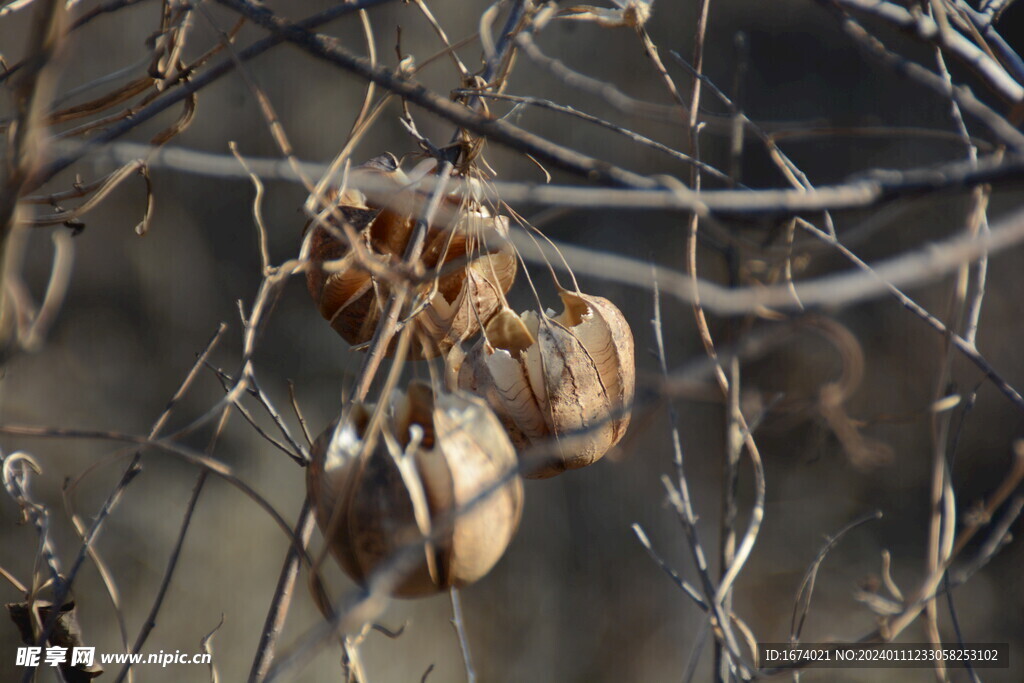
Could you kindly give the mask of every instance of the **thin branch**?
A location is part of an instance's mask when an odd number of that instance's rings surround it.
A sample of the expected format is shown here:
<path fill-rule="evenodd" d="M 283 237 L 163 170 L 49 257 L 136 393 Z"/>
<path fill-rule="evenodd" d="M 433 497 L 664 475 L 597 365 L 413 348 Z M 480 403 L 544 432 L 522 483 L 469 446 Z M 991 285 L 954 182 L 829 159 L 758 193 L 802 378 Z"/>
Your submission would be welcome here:
<path fill-rule="evenodd" d="M 1010 529 L 1024 510 L 1024 496 L 1018 494 L 1007 506 L 1006 510 L 987 538 L 974 558 L 967 565 L 956 571 L 951 583 L 956 584 L 963 584 L 987 564 L 1010 539 Z"/>
<path fill-rule="evenodd" d="M 769 219 L 820 212 L 865 209 L 880 206 L 893 200 L 955 191 L 988 184 L 995 186 L 1014 184 L 1024 180 L 1024 155 L 993 153 L 974 162 L 957 160 L 926 168 L 865 171 L 849 182 L 812 188 L 735 190 L 715 189 L 696 192 L 683 188 L 627 189 L 495 181 L 463 190 L 491 200 L 548 207 L 664 211 L 700 211 L 710 215 L 729 216 L 754 216 Z M 135 143 L 119 142 L 90 152 L 91 159 L 122 164 L 144 157 L 149 168 L 227 179 L 250 180 L 233 157 L 173 147 L 157 148 Z M 291 169 L 287 160 L 278 158 L 248 158 L 249 167 L 265 180 L 300 182 L 300 176 Z M 351 187 L 367 191 L 383 191 L 390 187 L 371 178 L 352 177 Z M 326 164 L 302 161 L 300 165 L 306 175 L 322 175 L 330 168 Z M 83 154 L 84 145 L 63 143 L 56 147 L 71 156 Z M 428 192 L 434 181 L 429 178 L 422 180 L 422 188 Z M 460 184 L 453 182 L 452 192 L 460 192 Z"/>
<path fill-rule="evenodd" d="M 129 118 L 109 127 L 72 152 L 54 160 L 36 174 L 31 185 L 37 188 L 90 152 L 118 138 L 167 109 L 191 97 L 200 90 L 234 69 L 236 65 L 235 60 L 228 58 L 154 100 Z M 392 1 L 390 0 L 358 0 L 351 3 L 342 3 L 311 16 L 295 25 L 296 27 L 313 28 L 345 15 Z M 285 41 L 284 36 L 272 35 L 253 44 L 238 53 L 237 58 L 243 62 L 254 58 Z"/>
<path fill-rule="evenodd" d="M 260 257 L 261 259 L 262 273 L 267 273 L 270 267 L 270 260 L 267 231 L 262 216 L 262 201 L 264 194 L 264 187 L 259 177 L 250 167 L 239 151 L 235 142 L 231 141 L 229 145 L 230 150 L 251 180 L 255 191 L 255 195 L 252 204 L 253 218 L 257 231 Z"/>
<path fill-rule="evenodd" d="M 826 542 L 807 570 L 800 585 L 794 605 L 793 615 L 791 621 L 790 642 L 795 643 L 799 642 L 805 621 L 809 611 L 818 572 L 827 555 L 842 539 L 846 534 L 862 525 L 882 518 L 882 512 L 875 511 L 852 521 L 833 535 L 826 537 Z"/>
<path fill-rule="evenodd" d="M 283 629 L 290 607 L 303 555 L 293 544 L 288 551 L 261 632 L 261 636 L 248 678 L 249 683 L 260 683 L 266 679 L 274 661 L 277 642 Z M 307 497 L 301 510 L 293 533 L 304 549 L 308 544 L 316 525 L 311 503 Z"/>
<path fill-rule="evenodd" d="M 312 446 L 313 440 L 312 436 L 308 428 L 306 420 L 299 406 L 293 382 L 289 380 L 288 382 L 289 396 L 291 404 L 297 420 L 298 420 L 304 437 L 306 442 L 307 446 Z"/>
<path fill-rule="evenodd" d="M 472 89 L 456 89 L 453 94 L 475 95 L 483 98 L 500 100 L 524 104 L 566 114 L 613 131 L 630 139 L 640 144 L 662 152 L 681 162 L 698 167 L 702 170 L 723 181 L 728 181 L 729 177 L 723 172 L 708 164 L 672 148 L 626 128 L 566 105 L 559 104 L 550 100 L 542 98 L 483 92 Z"/>
<path fill-rule="evenodd" d="M 993 133 L 1003 143 L 1017 151 L 1024 151 L 1024 135 L 1004 117 L 979 99 L 967 87 L 961 86 L 950 87 L 941 77 L 930 70 L 891 51 L 876 37 L 868 32 L 862 25 L 851 17 L 837 10 L 841 15 L 840 20 L 845 31 L 871 55 L 898 74 L 923 86 L 945 98 L 952 98 L 964 111 L 974 117 Z"/>
<path fill-rule="evenodd" d="M 931 43 L 955 56 L 970 67 L 993 90 L 1012 102 L 1024 101 L 1024 87 L 1013 78 L 1001 65 L 955 30 L 942 31 L 934 19 L 919 12 L 912 13 L 902 6 L 882 0 L 827 0 L 840 7 L 876 17 L 923 41 Z"/>
<path fill-rule="evenodd" d="M 703 611 L 708 611 L 708 602 L 695 587 L 683 578 L 679 574 L 654 548 L 647 535 L 640 524 L 634 523 L 632 528 L 638 540 L 653 560 L 672 581 Z"/>
<path fill-rule="evenodd" d="M 261 438 L 288 456 L 299 465 L 303 466 L 308 462 L 300 450 L 293 450 L 267 433 L 257 422 L 249 410 L 238 401 L 234 401 L 232 405 Z M 231 388 L 230 383 L 233 379 L 226 373 L 208 363 L 208 367 L 215 373 L 225 392 L 229 392 Z M 251 387 L 249 393 L 255 395 L 255 391 Z"/>
<path fill-rule="evenodd" d="M 646 188 L 655 187 L 656 181 L 582 154 L 547 140 L 499 119 L 493 119 L 453 102 L 390 70 L 373 64 L 344 50 L 335 39 L 313 33 L 280 17 L 269 9 L 244 0 L 216 0 L 220 4 L 231 8 L 266 29 L 294 44 L 315 57 L 327 61 L 378 85 L 461 127 L 518 151 L 527 153 L 542 162 L 601 183 L 621 186 Z"/>
<path fill-rule="evenodd" d="M 209 474 L 209 470 L 202 470 L 198 475 L 184 513 L 179 532 L 166 565 L 164 573 L 150 609 L 137 636 L 131 651 L 132 655 L 139 653 L 156 625 L 158 615 L 168 592 L 172 578 L 176 570 L 185 538 L 190 527 L 199 498 L 203 490 Z M 231 407 L 225 407 L 222 411 L 221 417 L 207 446 L 206 453 L 211 456 L 218 440 L 230 416 Z M 129 673 L 132 664 L 130 661 L 125 663 L 115 680 L 116 683 L 121 683 Z"/>
<path fill-rule="evenodd" d="M 468 638 L 465 628 L 464 620 L 458 588 L 453 587 L 449 590 L 453 614 L 452 623 L 457 635 L 460 649 L 462 654 L 467 678 L 467 683 L 476 683 L 476 674 L 473 666 Z"/>
<path fill-rule="evenodd" d="M 226 464 L 166 438 L 157 439 L 114 431 L 87 430 L 25 425 L 6 424 L 0 426 L 0 434 L 34 438 L 107 440 L 140 446 L 150 447 L 176 457 L 192 465 L 208 470 L 241 492 L 263 510 L 288 538 L 290 542 L 297 546 L 298 542 L 286 521 L 268 500 L 235 474 L 232 468 Z M 303 552 L 304 561 L 309 562 L 308 556 Z"/>

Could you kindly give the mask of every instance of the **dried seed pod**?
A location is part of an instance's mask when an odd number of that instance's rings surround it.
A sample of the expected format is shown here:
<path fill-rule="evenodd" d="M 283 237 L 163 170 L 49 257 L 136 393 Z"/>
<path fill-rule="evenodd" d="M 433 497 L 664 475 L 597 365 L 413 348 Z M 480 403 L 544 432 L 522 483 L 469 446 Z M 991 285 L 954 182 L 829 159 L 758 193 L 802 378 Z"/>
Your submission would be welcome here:
<path fill-rule="evenodd" d="M 467 264 L 439 277 L 436 281 L 420 288 L 423 298 L 430 297 L 417 321 L 420 329 L 435 343 L 439 353 L 445 353 L 454 345 L 474 336 L 504 305 L 504 297 L 514 282 L 517 269 L 517 260 L 514 250 L 508 240 L 508 219 L 503 216 L 493 216 L 483 207 L 462 213 L 458 223 L 451 229 L 437 232 L 425 250 L 423 261 L 427 268 L 445 270 L 445 265 L 463 259 L 468 260 Z"/>
<path fill-rule="evenodd" d="M 335 215 L 326 220 L 332 228 L 317 225 L 311 238 L 307 285 L 322 314 L 344 339 L 355 346 L 370 341 L 390 292 L 388 280 L 382 276 L 402 260 L 415 226 L 415 215 L 428 197 L 416 191 L 393 155 L 385 154 L 359 167 L 360 173 L 374 175 L 393 188 L 386 205 L 376 205 L 359 192 L 347 191 L 335 199 L 342 218 L 353 229 L 360 248 L 353 250 L 340 238 L 343 227 Z M 438 272 L 438 277 L 417 287 L 417 300 L 411 303 L 417 313 L 413 323 L 416 327 L 411 354 L 413 358 L 428 358 L 448 351 L 455 344 L 472 336 L 502 307 L 504 296 L 514 282 L 517 262 L 508 237 L 508 218 L 493 215 L 482 205 L 463 206 L 455 197 L 445 197 L 444 210 L 437 213 L 442 224 L 430 226 L 419 266 L 425 273 Z"/>
<path fill-rule="evenodd" d="M 551 312 L 543 318 L 531 310 L 520 315 L 505 307 L 485 326 L 485 335 L 463 358 L 456 348 L 447 357 L 449 381 L 484 397 L 497 413 L 518 449 L 524 450 L 554 436 L 554 453 L 545 455 L 526 469 L 526 477 L 543 478 L 594 463 L 622 438 L 629 423 L 635 380 L 632 332 L 620 311 L 605 298 L 564 291 L 560 292 L 565 309 L 558 317 Z"/>
<path fill-rule="evenodd" d="M 307 473 L 307 488 L 327 544 L 347 574 L 364 586 L 377 568 L 386 567 L 398 551 L 426 537 L 431 538 L 408 571 L 403 571 L 394 592 L 398 597 L 417 597 L 472 583 L 486 574 L 500 559 L 518 527 L 523 505 L 522 482 L 516 474 L 502 483 L 516 465 L 515 450 L 491 409 L 479 398 L 460 392 L 434 394 L 428 386 L 414 381 L 405 396 L 397 391 L 375 447 L 361 458 L 372 406 L 356 405 L 337 427 L 334 423 L 315 441 L 312 462 Z M 486 492 L 490 492 L 465 513 L 437 528 L 438 523 Z"/>
<path fill-rule="evenodd" d="M 342 337 L 351 344 L 363 343 L 371 338 L 380 317 L 379 293 L 375 285 L 371 265 L 386 269 L 392 258 L 392 253 L 371 248 L 374 242 L 372 228 L 383 212 L 381 208 L 367 206 L 365 196 L 357 191 L 347 190 L 339 196 L 330 196 L 345 223 L 353 229 L 361 249 L 353 251 L 341 237 L 344 229 L 337 217 L 331 214 L 327 219 L 328 227 L 317 225 L 310 236 L 309 267 L 307 271 L 307 288 L 317 304 L 321 314 Z M 397 192 L 405 178 L 394 155 L 386 154 L 370 160 L 358 168 L 365 173 L 374 174 L 392 183 Z M 389 216 L 383 223 L 392 221 Z"/>

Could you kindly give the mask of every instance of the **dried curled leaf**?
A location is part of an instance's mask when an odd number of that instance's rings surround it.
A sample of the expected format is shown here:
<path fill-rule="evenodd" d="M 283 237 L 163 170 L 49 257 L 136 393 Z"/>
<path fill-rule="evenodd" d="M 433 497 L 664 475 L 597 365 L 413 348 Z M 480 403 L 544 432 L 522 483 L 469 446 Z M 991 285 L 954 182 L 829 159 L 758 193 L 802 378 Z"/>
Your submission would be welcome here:
<path fill-rule="evenodd" d="M 486 574 L 500 559 L 518 527 L 523 505 L 522 482 L 515 473 L 516 453 L 491 409 L 479 398 L 460 392 L 434 394 L 428 386 L 413 381 L 406 395 L 396 393 L 376 448 L 362 456 L 370 408 L 357 405 L 339 426 L 331 425 L 315 443 L 306 482 L 319 525 L 333 554 L 350 577 L 365 586 L 375 570 L 384 567 L 405 547 L 428 538 L 421 557 L 410 570 L 402 573 L 394 594 L 400 597 L 417 597 L 472 583 Z M 437 522 L 458 511 L 481 495 L 485 496 L 452 523 L 437 529 Z"/>
<path fill-rule="evenodd" d="M 635 382 L 632 332 L 619 310 L 606 299 L 562 290 L 563 313 L 542 316 L 531 311 L 518 315 L 506 307 L 487 324 L 484 336 L 463 359 L 456 350 L 448 355 L 448 376 L 461 388 L 482 395 L 496 412 L 519 450 L 540 446 L 553 437 L 552 451 L 527 468 L 526 477 L 551 477 L 563 471 L 582 467 L 597 461 L 622 438 L 628 426 Z"/>
<path fill-rule="evenodd" d="M 41 623 L 46 624 L 50 620 L 54 606 L 54 602 L 38 599 L 31 603 L 25 601 L 6 604 L 9 616 L 18 629 L 22 642 L 28 646 L 36 645 L 36 624 Z M 58 610 L 47 644 L 51 646 L 66 648 L 66 652 L 70 653 L 73 649 L 85 647 L 74 601 L 67 601 Z M 69 653 L 66 660 L 58 665 L 64 680 L 70 683 L 86 683 L 102 675 L 104 669 L 97 663 L 77 662 L 73 664 Z"/>

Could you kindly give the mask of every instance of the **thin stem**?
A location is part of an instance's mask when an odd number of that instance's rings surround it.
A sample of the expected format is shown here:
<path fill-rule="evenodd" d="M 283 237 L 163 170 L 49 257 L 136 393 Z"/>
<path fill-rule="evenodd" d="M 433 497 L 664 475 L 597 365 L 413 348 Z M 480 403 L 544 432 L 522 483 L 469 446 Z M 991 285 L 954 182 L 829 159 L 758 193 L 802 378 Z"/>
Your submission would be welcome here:
<path fill-rule="evenodd" d="M 457 634 L 459 644 L 462 655 L 467 677 L 467 683 L 476 683 L 476 674 L 473 666 L 469 643 L 466 631 L 459 592 L 457 588 L 453 587 L 449 590 L 453 614 L 452 622 Z"/>
<path fill-rule="evenodd" d="M 273 662 L 276 651 L 276 646 L 288 615 L 301 562 L 301 554 L 293 545 L 288 551 L 265 619 L 255 657 L 250 670 L 248 683 L 258 683 L 265 680 Z M 303 548 L 307 546 L 316 525 L 310 500 L 307 498 L 303 504 L 294 532 Z"/>
<path fill-rule="evenodd" d="M 166 597 L 179 560 L 184 541 L 191 524 L 198 501 L 209 475 L 209 470 L 202 470 L 198 475 L 185 511 L 178 535 L 170 555 L 160 584 L 150 610 L 137 637 L 131 652 L 133 654 L 139 653 L 157 623 L 157 617 Z M 230 415 L 231 407 L 224 407 L 221 417 L 207 446 L 206 453 L 211 456 Z M 114 683 L 121 683 L 131 670 L 131 662 L 126 662 Z"/>

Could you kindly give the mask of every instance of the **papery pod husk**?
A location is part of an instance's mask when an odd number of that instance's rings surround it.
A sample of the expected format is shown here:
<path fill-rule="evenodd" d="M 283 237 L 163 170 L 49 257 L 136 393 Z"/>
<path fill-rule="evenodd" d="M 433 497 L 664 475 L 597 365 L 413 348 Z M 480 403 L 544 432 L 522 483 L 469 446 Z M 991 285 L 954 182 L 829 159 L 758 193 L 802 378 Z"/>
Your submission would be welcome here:
<path fill-rule="evenodd" d="M 439 354 L 447 353 L 451 347 L 474 336 L 504 306 L 504 297 L 514 282 L 517 270 L 517 259 L 512 245 L 507 241 L 508 219 L 502 216 L 494 217 L 473 211 L 464 217 L 453 231 L 440 231 L 428 246 L 424 255 L 424 264 L 429 268 L 454 262 L 459 259 L 471 258 L 466 266 L 440 276 L 437 282 L 437 290 L 417 319 L 418 328 L 433 341 Z M 430 283 L 420 289 L 427 294 L 434 286 Z"/>
<path fill-rule="evenodd" d="M 379 320 L 381 311 L 372 275 L 358 264 L 356 254 L 322 227 L 318 226 L 311 237 L 310 250 L 310 266 L 307 272 L 307 288 L 317 303 L 320 313 L 347 342 L 354 345 L 369 340 Z M 339 207 L 345 217 L 356 230 L 364 230 L 380 212 L 356 207 Z M 324 262 L 342 260 L 335 272 L 325 271 Z M 367 246 L 369 244 L 364 231 L 358 234 Z M 382 265 L 386 265 L 388 260 L 380 258 Z"/>
<path fill-rule="evenodd" d="M 327 454 L 335 426 L 329 427 L 316 442 L 306 482 L 321 530 L 344 572 L 364 586 L 375 569 L 390 561 L 396 551 L 430 533 L 432 523 L 469 502 L 481 492 L 493 486 L 517 466 L 515 452 L 494 413 L 481 399 L 459 392 L 434 395 L 427 385 L 412 383 L 407 397 L 397 394 L 375 450 L 359 460 L 369 412 L 357 405 L 343 421 L 334 453 Z M 399 597 L 417 597 L 472 583 L 487 573 L 502 556 L 517 528 L 522 513 L 523 493 L 521 480 L 516 475 L 458 519 L 438 539 L 426 545 L 423 558 L 401 580 L 393 593 Z M 419 447 L 409 453 L 410 424 L 420 425 L 423 437 Z"/>
<path fill-rule="evenodd" d="M 446 198 L 446 213 L 460 216 L 453 227 L 430 227 L 421 262 L 426 273 L 440 269 L 438 280 L 420 285 L 417 293 L 430 299 L 419 306 L 410 352 L 411 359 L 428 358 L 445 353 L 455 344 L 472 337 L 499 310 L 515 279 L 517 264 L 514 250 L 508 240 L 508 218 L 492 216 L 483 208 L 460 210 L 453 198 Z M 386 283 L 375 278 L 343 243 L 321 226 L 312 234 L 307 285 L 322 315 L 349 344 L 356 346 L 370 342 L 390 293 Z M 413 191 L 398 191 L 405 178 L 392 155 L 384 155 L 359 167 L 395 180 L 394 207 L 380 208 L 369 207 L 360 193 L 349 193 L 340 200 L 350 202 L 337 208 L 358 233 L 368 258 L 374 258 L 382 269 L 401 262 L 416 223 L 409 214 L 417 204 Z M 325 272 L 324 262 L 341 260 L 331 273 Z M 465 267 L 444 266 L 468 259 Z M 338 229 L 336 217 L 327 218 Z M 396 343 L 392 343 L 387 355 L 393 353 Z"/>
<path fill-rule="evenodd" d="M 377 301 L 379 297 L 372 274 L 360 265 L 356 255 L 342 238 L 342 220 L 350 225 L 360 239 L 367 258 L 376 259 L 381 267 L 388 267 L 393 257 L 386 252 L 372 248 L 372 227 L 383 212 L 380 208 L 370 207 L 361 192 L 348 189 L 339 195 L 337 190 L 330 190 L 327 197 L 340 217 L 332 213 L 327 214 L 326 222 L 330 228 L 320 225 L 315 226 L 310 237 L 309 266 L 306 272 L 307 287 L 321 314 L 348 343 L 355 345 L 370 340 L 380 318 L 381 308 Z M 397 160 L 392 154 L 384 154 L 370 160 L 358 168 L 391 181 L 397 190 L 402 184 Z M 326 262 L 339 262 L 328 269 Z M 309 230 L 312 225 L 311 220 L 303 231 Z"/>
<path fill-rule="evenodd" d="M 535 311 L 517 315 L 509 308 L 502 309 L 486 326 L 484 336 L 464 357 L 454 349 L 447 357 L 449 381 L 463 389 L 479 393 L 494 408 L 518 450 L 547 450 L 524 468 L 524 476 L 542 479 L 595 462 L 622 438 L 628 426 L 635 381 L 632 334 L 620 311 L 606 299 L 562 290 L 563 314 L 541 318 Z"/>
<path fill-rule="evenodd" d="M 331 552 L 347 575 L 361 585 L 365 580 L 351 544 L 337 540 L 347 535 L 349 506 L 341 503 L 350 499 L 353 484 L 357 481 L 360 468 L 359 458 L 363 435 L 369 420 L 370 415 L 365 406 L 357 404 L 343 417 L 340 430 L 336 419 L 318 436 L 311 449 L 311 460 L 306 471 L 307 493 L 319 527 Z M 337 433 L 335 449 L 331 452 L 331 443 Z"/>
<path fill-rule="evenodd" d="M 620 309 L 606 298 L 561 290 L 560 295 L 565 307 L 564 317 L 571 315 L 580 322 L 570 327 L 594 360 L 613 407 L 615 433 L 612 445 L 618 444 L 629 426 L 635 391 L 635 367 L 634 342 L 631 329 Z"/>

